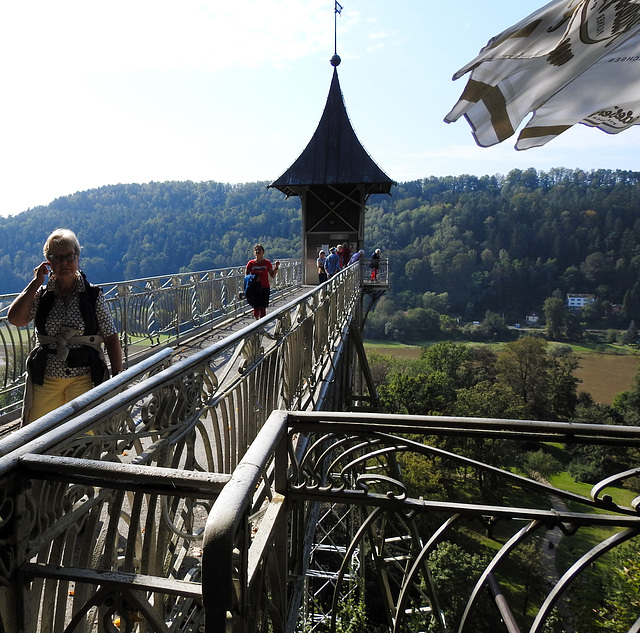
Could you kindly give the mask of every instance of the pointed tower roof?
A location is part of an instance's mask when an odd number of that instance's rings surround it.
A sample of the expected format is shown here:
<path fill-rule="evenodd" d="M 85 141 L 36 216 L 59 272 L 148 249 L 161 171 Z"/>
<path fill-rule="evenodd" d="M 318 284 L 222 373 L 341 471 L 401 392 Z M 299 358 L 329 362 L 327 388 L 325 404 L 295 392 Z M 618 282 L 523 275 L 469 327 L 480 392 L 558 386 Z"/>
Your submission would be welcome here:
<path fill-rule="evenodd" d="M 307 146 L 292 166 L 268 187 L 280 189 L 287 196 L 300 195 L 305 187 L 316 185 L 330 185 L 351 184 L 366 185 L 366 195 L 374 193 L 390 193 L 391 186 L 396 183 L 388 177 L 369 155 L 359 141 L 351 125 L 344 102 L 339 82 L 336 64 L 332 61 L 334 67 L 333 76 L 325 108 L 317 129 Z"/>

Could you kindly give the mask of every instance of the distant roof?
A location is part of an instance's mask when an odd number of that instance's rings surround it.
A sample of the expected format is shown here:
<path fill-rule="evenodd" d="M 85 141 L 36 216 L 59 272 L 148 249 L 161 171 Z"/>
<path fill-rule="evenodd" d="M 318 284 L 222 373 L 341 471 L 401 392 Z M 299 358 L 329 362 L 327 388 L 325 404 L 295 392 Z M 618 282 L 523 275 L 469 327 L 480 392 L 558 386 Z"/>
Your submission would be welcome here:
<path fill-rule="evenodd" d="M 367 193 L 390 193 L 391 186 L 396 183 L 388 177 L 369 155 L 359 141 L 352 127 L 347 114 L 338 78 L 337 70 L 334 66 L 333 76 L 326 105 L 322 117 L 314 134 L 307 146 L 290 168 L 269 186 L 280 190 L 288 196 L 300 195 L 304 187 L 314 185 L 368 184 Z"/>

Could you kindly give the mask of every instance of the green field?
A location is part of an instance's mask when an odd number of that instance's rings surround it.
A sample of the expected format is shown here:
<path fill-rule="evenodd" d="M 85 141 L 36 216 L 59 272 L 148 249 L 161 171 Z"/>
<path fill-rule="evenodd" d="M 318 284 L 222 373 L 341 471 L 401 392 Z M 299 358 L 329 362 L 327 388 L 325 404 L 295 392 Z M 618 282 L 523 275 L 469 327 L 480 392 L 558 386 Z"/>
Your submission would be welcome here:
<path fill-rule="evenodd" d="M 596 402 L 602 404 L 611 404 L 617 394 L 630 388 L 634 374 L 640 365 L 640 354 L 635 349 L 618 345 L 604 344 L 596 345 L 572 345 L 571 347 L 580 356 L 580 366 L 575 375 L 582 381 L 578 389 L 590 393 Z M 365 341 L 365 348 L 368 353 L 373 352 L 389 355 L 398 358 L 419 358 L 421 346 L 416 346 L 376 341 Z M 497 352 L 503 344 L 489 344 Z M 425 342 L 424 345 L 429 345 L 435 342 Z M 477 342 L 469 345 L 479 345 Z"/>

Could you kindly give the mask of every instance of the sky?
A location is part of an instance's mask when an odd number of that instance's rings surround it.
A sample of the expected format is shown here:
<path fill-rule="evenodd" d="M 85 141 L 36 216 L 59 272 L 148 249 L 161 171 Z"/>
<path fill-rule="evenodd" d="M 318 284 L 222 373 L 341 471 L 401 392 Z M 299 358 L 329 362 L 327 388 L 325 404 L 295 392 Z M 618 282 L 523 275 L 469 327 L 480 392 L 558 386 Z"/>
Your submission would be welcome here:
<path fill-rule="evenodd" d="M 76 192 L 113 184 L 183 180 L 237 183 L 274 180 L 294 162 L 312 136 L 324 108 L 333 70 L 329 61 L 334 52 L 334 25 L 337 21 L 337 51 L 342 60 L 338 70 L 346 107 L 358 138 L 378 165 L 398 183 L 432 176 L 506 174 L 512 169 L 596 168 L 640 170 L 637 127 L 614 137 L 579 124 L 544 147 L 517 153 L 513 148 L 516 136 L 493 148 L 478 148 L 464 119 L 449 125 L 442 121 L 462 92 L 467 78 L 452 82 L 452 74 L 476 56 L 489 39 L 544 4 L 544 0 L 459 0 L 445 4 L 431 0 L 342 0 L 342 14 L 334 15 L 334 0 L 114 0 L 108 3 L 91 0 L 30 0 L 26 2 L 4 2 L 0 8 L 0 77 L 3 85 L 0 106 L 0 215 L 12 215 Z"/>

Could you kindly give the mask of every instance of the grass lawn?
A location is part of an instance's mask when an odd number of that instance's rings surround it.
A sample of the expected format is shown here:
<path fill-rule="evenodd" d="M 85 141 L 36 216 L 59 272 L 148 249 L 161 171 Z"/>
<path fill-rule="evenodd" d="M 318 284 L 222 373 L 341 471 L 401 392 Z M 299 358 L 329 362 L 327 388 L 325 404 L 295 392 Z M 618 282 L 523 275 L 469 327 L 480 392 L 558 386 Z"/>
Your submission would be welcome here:
<path fill-rule="evenodd" d="M 577 494 L 590 498 L 592 486 L 593 485 L 575 481 L 567 472 L 562 472 L 549 477 L 550 483 L 556 487 Z M 610 487 L 605 489 L 604 493 L 610 495 L 616 504 L 624 506 L 630 507 L 633 500 L 637 495 L 632 491 L 625 488 L 615 487 Z"/>
<path fill-rule="evenodd" d="M 557 564 L 558 570 L 561 574 L 572 565 L 578 557 L 596 546 L 614 533 L 614 530 L 598 526 L 580 528 L 576 533 L 569 538 L 563 539 L 557 551 Z M 590 498 L 592 485 L 575 481 L 566 471 L 549 477 L 550 482 L 556 487 L 565 490 Z M 630 507 L 632 501 L 637 495 L 630 490 L 617 487 L 610 487 L 605 489 L 606 494 L 609 494 L 618 505 Z M 584 512 L 585 508 L 579 504 L 568 502 L 567 505 L 570 511 L 579 512 Z M 609 555 L 605 555 L 596 561 L 596 566 L 605 569 L 608 564 Z M 592 512 L 603 513 L 607 511 L 596 509 Z"/>
<path fill-rule="evenodd" d="M 603 354 L 619 356 L 639 356 L 640 352 L 638 348 L 620 344 L 602 343 L 586 343 L 576 344 L 572 343 L 570 346 L 574 352 L 581 355 L 588 354 Z M 563 345 L 560 343 L 552 343 L 549 345 Z"/>
<path fill-rule="evenodd" d="M 569 345 L 574 352 L 580 355 L 591 355 L 635 356 L 640 357 L 640 349 L 626 345 L 606 343 L 571 343 Z M 367 339 L 364 344 L 367 351 L 371 350 L 381 353 L 401 353 L 411 350 L 418 356 L 422 347 L 428 347 L 442 341 L 438 340 L 428 340 L 413 344 L 407 344 L 382 340 Z M 455 342 L 460 344 L 472 346 L 487 346 L 496 351 L 498 351 L 507 344 L 503 342 L 495 343 L 483 343 L 471 341 L 461 340 Z M 568 344 L 550 341 L 549 347 L 564 346 Z"/>

